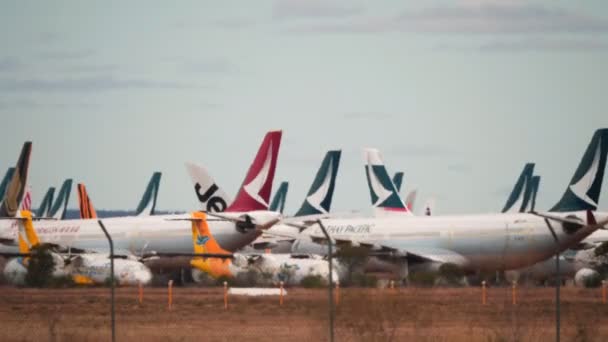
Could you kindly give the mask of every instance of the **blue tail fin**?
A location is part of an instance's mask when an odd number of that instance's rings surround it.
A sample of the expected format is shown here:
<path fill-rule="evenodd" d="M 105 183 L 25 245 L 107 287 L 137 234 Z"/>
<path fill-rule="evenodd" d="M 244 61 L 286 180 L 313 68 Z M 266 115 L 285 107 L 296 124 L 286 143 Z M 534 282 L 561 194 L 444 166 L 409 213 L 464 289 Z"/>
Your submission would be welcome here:
<path fill-rule="evenodd" d="M 3 199 L 8 185 L 13 175 L 15 168 L 13 167 L 9 167 L 11 168 L 8 168 L 6 173 L 1 183 L 0 184 L 0 202 Z"/>
<path fill-rule="evenodd" d="M 535 211 L 536 199 L 540 181 L 541 176 L 533 176 L 530 185 L 530 189 L 529 194 L 530 192 L 530 200 L 529 202 L 530 204 L 528 212 Z"/>
<path fill-rule="evenodd" d="M 45 217 L 49 214 L 51 206 L 53 202 L 53 200 L 55 189 L 54 187 L 50 187 L 43 198 L 42 202 L 41 203 L 36 212 L 36 216 L 39 217 Z"/>
<path fill-rule="evenodd" d="M 340 149 L 327 152 L 313 182 L 305 200 L 295 216 L 301 216 L 321 214 L 326 214 L 330 212 L 336 177 L 339 168 L 341 153 Z"/>
<path fill-rule="evenodd" d="M 48 216 L 51 217 L 62 220 L 65 219 L 68 204 L 71 192 L 72 184 L 72 179 L 66 179 L 62 185 L 59 192 L 57 197 L 50 211 Z"/>
<path fill-rule="evenodd" d="M 274 196 L 270 206 L 269 210 L 278 212 L 283 213 L 284 207 L 285 206 L 286 198 L 288 190 L 288 182 L 282 182 L 279 187 Z"/>
<path fill-rule="evenodd" d="M 583 210 L 596 210 L 598 205 L 605 168 L 608 149 L 608 129 L 599 129 L 594 134 L 588 147 L 583 156 L 575 173 L 562 197 L 550 211 L 555 212 L 580 211 Z"/>
<path fill-rule="evenodd" d="M 401 190 L 401 185 L 402 187 L 404 173 L 402 172 L 396 172 L 394 175 L 392 180 L 396 188 L 397 192 L 400 192 Z"/>
<path fill-rule="evenodd" d="M 29 168 L 29 164 L 32 147 L 32 143 L 28 141 L 23 144 L 21 152 L 10 181 L 7 186 L 0 208 L 0 217 L 15 217 L 18 211 L 24 196 L 26 189 Z"/>
<path fill-rule="evenodd" d="M 143 216 L 154 215 L 157 199 L 160 184 L 161 176 L 162 176 L 161 172 L 155 172 L 151 178 L 140 202 L 136 210 L 136 216 Z"/>
<path fill-rule="evenodd" d="M 403 212 L 411 214 L 401 198 L 395 185 L 391 179 L 384 164 L 380 153 L 377 149 L 368 148 L 364 149 L 365 170 L 371 197 L 372 205 L 374 209 L 381 209 L 378 213 L 387 212 Z"/>
<path fill-rule="evenodd" d="M 502 211 L 504 213 L 510 212 L 512 213 L 525 211 L 529 200 L 530 193 L 529 191 L 535 165 L 534 163 L 527 163 L 524 167 Z"/>

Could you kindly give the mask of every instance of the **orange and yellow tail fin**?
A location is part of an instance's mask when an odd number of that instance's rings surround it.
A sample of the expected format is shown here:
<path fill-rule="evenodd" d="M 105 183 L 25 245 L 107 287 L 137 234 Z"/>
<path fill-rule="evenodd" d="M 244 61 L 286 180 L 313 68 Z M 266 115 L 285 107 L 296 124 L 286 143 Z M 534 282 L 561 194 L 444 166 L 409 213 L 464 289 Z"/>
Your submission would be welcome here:
<path fill-rule="evenodd" d="M 231 254 L 221 247 L 210 232 L 205 212 L 194 212 L 191 214 L 193 219 L 192 224 L 192 230 L 193 248 L 195 254 L 204 254 L 208 253 L 217 254 Z M 233 277 L 233 276 L 229 268 L 231 261 L 230 259 L 197 257 L 191 259 L 191 265 L 215 278 L 224 277 Z"/>
<path fill-rule="evenodd" d="M 90 219 L 97 218 L 96 212 L 91 202 L 87 192 L 84 184 L 80 183 L 77 186 L 79 199 L 79 203 L 80 215 L 81 219 Z"/>

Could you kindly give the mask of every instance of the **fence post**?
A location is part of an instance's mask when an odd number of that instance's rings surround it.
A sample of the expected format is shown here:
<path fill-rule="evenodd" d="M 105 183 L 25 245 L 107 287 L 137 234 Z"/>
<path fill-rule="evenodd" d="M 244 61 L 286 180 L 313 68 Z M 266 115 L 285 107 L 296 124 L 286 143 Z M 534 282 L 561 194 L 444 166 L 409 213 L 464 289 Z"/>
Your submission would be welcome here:
<path fill-rule="evenodd" d="M 224 290 L 224 309 L 227 310 L 228 308 L 228 295 L 227 282 L 225 281 L 223 282 Z"/>
<path fill-rule="evenodd" d="M 114 264 L 114 250 L 113 241 L 110 235 L 107 231 L 104 224 L 103 224 L 102 220 L 98 220 L 98 223 L 105 235 L 109 243 L 110 251 L 110 270 L 111 292 L 111 341 L 116 341 L 115 322 L 115 287 Z"/>
<path fill-rule="evenodd" d="M 284 285 L 283 281 L 280 281 L 279 286 L 280 284 L 280 299 L 279 303 L 281 307 L 283 304 L 283 285 Z"/>
<path fill-rule="evenodd" d="M 607 303 L 607 295 L 608 297 L 607 290 L 607 282 L 608 281 L 604 280 L 602 282 L 602 303 L 605 304 Z"/>
<path fill-rule="evenodd" d="M 138 300 L 140 305 L 143 304 L 143 285 L 140 281 L 140 283 L 138 283 Z"/>
<path fill-rule="evenodd" d="M 517 282 L 514 280 L 512 283 L 512 304 L 515 305 L 517 304 Z"/>
<path fill-rule="evenodd" d="M 317 222 L 327 240 L 328 253 L 329 271 L 329 287 L 328 285 L 329 293 L 328 301 L 329 305 L 329 338 L 330 342 L 334 342 L 334 322 L 335 310 L 333 296 L 333 260 L 332 241 L 325 227 L 320 219 L 318 219 Z"/>
<path fill-rule="evenodd" d="M 168 285 L 168 308 L 170 312 L 172 309 L 173 296 L 172 295 L 173 284 L 173 280 L 169 280 Z"/>
<path fill-rule="evenodd" d="M 487 301 L 486 284 L 486 281 L 482 281 L 482 304 L 485 305 L 486 305 Z"/>
<path fill-rule="evenodd" d="M 338 306 L 340 302 L 340 286 L 339 281 L 336 281 L 335 285 L 336 287 L 336 293 L 335 302 L 336 306 Z"/>

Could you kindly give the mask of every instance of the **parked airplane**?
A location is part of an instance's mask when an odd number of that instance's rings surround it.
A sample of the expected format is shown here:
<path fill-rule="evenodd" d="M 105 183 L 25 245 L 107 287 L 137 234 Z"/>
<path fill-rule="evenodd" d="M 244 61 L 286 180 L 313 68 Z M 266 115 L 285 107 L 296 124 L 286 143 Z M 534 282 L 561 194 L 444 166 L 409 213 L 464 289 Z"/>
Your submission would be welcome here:
<path fill-rule="evenodd" d="M 437 270 L 444 264 L 454 264 L 468 272 L 503 270 L 521 268 L 546 259 L 558 252 L 563 251 L 586 238 L 597 229 L 603 229 L 608 222 L 608 213 L 591 213 L 596 209 L 603 176 L 608 148 L 608 128 L 596 131 L 568 188 L 551 213 L 530 213 L 416 217 L 397 217 L 350 219 L 326 219 L 322 221 L 336 244 L 348 244 L 368 247 L 372 253 L 391 258 L 402 265 L 402 272 L 405 276 L 410 269 Z M 315 241 L 325 241 L 324 237 L 319 227 L 313 226 L 306 231 Z M 393 193 L 386 190 L 376 190 L 375 202 L 388 200 Z"/>
<path fill-rule="evenodd" d="M 267 210 L 281 137 L 281 130 L 267 133 L 236 199 L 221 216 L 210 220 L 212 232 L 222 247 L 227 250 L 236 250 L 248 244 L 262 233 L 280 220 L 280 214 Z M 167 253 L 191 250 L 190 227 L 184 220 L 188 215 L 158 215 L 160 216 L 108 218 L 104 220 L 107 229 L 113 238 L 116 249 L 126 250 L 135 255 L 154 253 Z M 40 221 L 35 225 L 41 241 L 84 250 L 107 250 L 107 239 L 100 229 L 97 220 L 79 219 L 80 220 Z M 13 241 L 16 237 L 11 232 L 16 223 L 9 220 L 0 230 L 4 242 L 9 238 Z"/>
<path fill-rule="evenodd" d="M 284 181 L 280 185 L 274 196 L 269 208 L 269 210 L 279 212 L 282 214 L 284 210 L 289 183 Z"/>
<path fill-rule="evenodd" d="M 7 171 L 0 184 L 0 202 L 3 200 L 7 187 L 9 183 L 12 178 L 15 168 L 11 167 L 7 169 Z"/>
<path fill-rule="evenodd" d="M 216 279 L 221 277 L 236 278 L 249 275 L 254 272 L 259 280 L 265 280 L 273 284 L 277 284 L 281 281 L 289 285 L 298 285 L 305 276 L 318 276 L 327 282 L 329 278 L 329 262 L 318 256 L 308 255 L 268 254 L 235 254 L 230 258 L 208 258 L 196 257 L 191 260 L 193 280 L 200 282 L 207 275 Z M 229 253 L 220 247 L 209 230 L 205 214 L 201 212 L 194 212 L 192 218 L 192 240 L 195 254 L 209 254 L 228 255 Z M 339 264 L 335 269 L 340 270 Z"/>
<path fill-rule="evenodd" d="M 28 170 L 32 145 L 29 141 L 24 143 L 18 160 L 9 183 L 8 184 L 3 197 L 2 202 L 0 205 L 0 217 L 15 217 L 21 205 L 26 189 Z"/>
<path fill-rule="evenodd" d="M 147 216 L 154 215 L 155 211 L 157 198 L 162 174 L 161 172 L 154 172 L 148 184 L 136 210 L 134 216 Z M 80 219 L 85 219 L 96 218 L 97 216 L 95 209 L 88 195 L 85 185 L 79 182 L 78 188 L 80 215 Z"/>
<path fill-rule="evenodd" d="M 77 284 L 105 284 L 110 278 L 110 257 L 108 253 L 93 253 L 89 252 L 74 254 L 67 252 L 65 248 L 61 251 L 61 246 L 51 245 L 50 253 L 55 265 L 53 272 L 54 277 L 63 276 L 70 276 Z M 4 276 L 15 284 L 23 284 L 27 273 L 27 265 L 32 257 L 31 250 L 42 246 L 33 225 L 32 214 L 28 211 L 20 211 L 18 239 L 20 256 L 9 261 L 4 270 Z M 152 278 L 152 273 L 145 265 L 130 255 L 120 256 L 116 255 L 114 259 L 114 277 L 119 285 L 127 285 L 148 284 Z"/>
<path fill-rule="evenodd" d="M 390 177 L 384 164 L 381 153 L 377 149 L 369 148 L 363 149 L 364 159 L 366 163 L 365 168 L 368 185 L 370 192 L 373 210 L 376 216 L 383 216 L 397 213 L 396 214 L 409 216 L 413 215 L 402 199 L 400 195 L 397 187 Z"/>

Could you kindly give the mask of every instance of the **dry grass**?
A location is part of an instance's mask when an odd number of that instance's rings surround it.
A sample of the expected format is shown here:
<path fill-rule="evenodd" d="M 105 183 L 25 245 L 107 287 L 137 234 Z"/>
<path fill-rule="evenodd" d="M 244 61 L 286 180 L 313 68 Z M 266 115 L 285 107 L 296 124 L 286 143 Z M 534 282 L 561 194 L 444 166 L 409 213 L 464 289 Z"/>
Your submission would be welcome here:
<path fill-rule="evenodd" d="M 528 341 L 544 341 L 554 339 L 554 289 L 534 288 L 519 289 L 519 304 L 512 306 L 510 289 L 501 288 L 489 289 L 487 306 L 480 305 L 480 290 L 476 288 L 458 288 L 422 289 L 410 288 L 397 290 L 383 289 L 341 289 L 340 303 L 336 313 L 336 336 L 338 341 Z M 224 311 L 222 290 L 213 288 L 174 288 L 174 310 L 168 312 L 166 289 L 146 288 L 143 305 L 137 304 L 137 288 L 122 288 L 117 291 L 117 328 L 118 340 L 140 341 L 187 341 L 194 340 L 217 341 L 314 341 L 327 339 L 328 333 L 327 290 L 290 289 L 282 308 L 278 304 L 278 298 L 230 298 L 230 310 Z M 0 298 L 0 341 L 93 341 L 108 340 L 110 336 L 109 289 L 77 289 L 45 290 L 2 287 Z M 604 341 L 608 339 L 608 305 L 601 304 L 600 291 L 569 288 L 562 290 L 562 341 Z"/>

